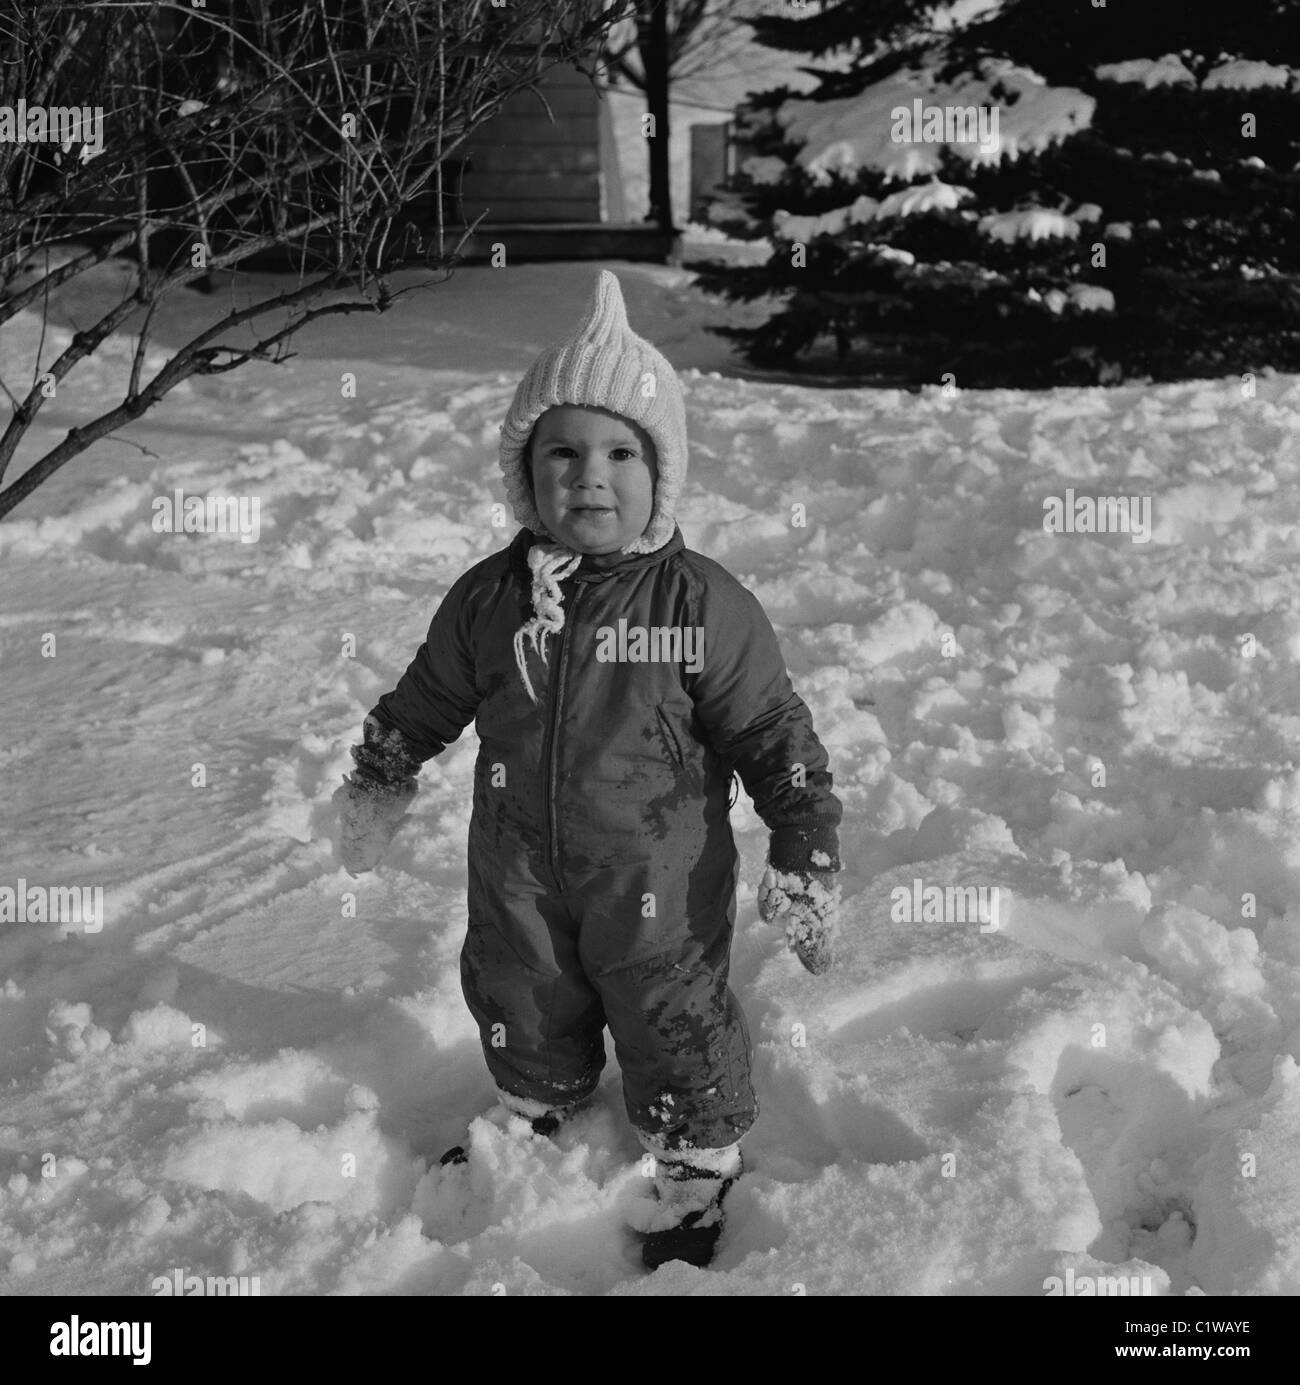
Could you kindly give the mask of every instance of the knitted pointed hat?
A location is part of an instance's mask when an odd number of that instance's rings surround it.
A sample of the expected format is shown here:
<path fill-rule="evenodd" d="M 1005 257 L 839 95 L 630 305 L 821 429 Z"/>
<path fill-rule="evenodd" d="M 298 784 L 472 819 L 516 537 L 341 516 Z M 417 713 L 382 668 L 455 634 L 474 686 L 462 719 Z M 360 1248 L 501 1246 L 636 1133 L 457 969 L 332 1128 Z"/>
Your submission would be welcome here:
<path fill-rule="evenodd" d="M 520 381 L 501 431 L 499 454 L 508 499 L 518 524 L 555 543 L 537 511 L 529 486 L 524 450 L 536 422 L 547 409 L 564 404 L 601 407 L 633 421 L 646 430 L 656 448 L 658 472 L 651 518 L 642 534 L 619 551 L 628 554 L 656 552 L 673 536 L 675 505 L 684 485 L 687 463 L 685 407 L 679 380 L 669 361 L 652 345 L 630 329 L 618 278 L 609 271 L 600 271 L 592 298 L 578 327 L 569 338 L 545 349 Z"/>

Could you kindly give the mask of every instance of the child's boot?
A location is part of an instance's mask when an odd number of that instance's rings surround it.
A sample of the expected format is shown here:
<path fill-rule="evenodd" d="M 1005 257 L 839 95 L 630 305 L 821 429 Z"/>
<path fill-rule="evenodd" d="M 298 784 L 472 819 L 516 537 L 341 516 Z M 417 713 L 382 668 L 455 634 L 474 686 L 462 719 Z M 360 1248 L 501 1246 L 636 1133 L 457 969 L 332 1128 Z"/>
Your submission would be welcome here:
<path fill-rule="evenodd" d="M 672 1151 L 655 1150 L 655 1192 L 659 1206 L 650 1231 L 643 1237 L 642 1260 L 651 1271 L 667 1261 L 678 1259 L 703 1268 L 712 1261 L 723 1226 L 722 1200 L 743 1171 L 739 1142 L 725 1148 Z"/>
<path fill-rule="evenodd" d="M 565 1106 L 553 1106 L 528 1098 L 516 1096 L 498 1088 L 497 1093 L 500 1103 L 513 1113 L 530 1122 L 534 1134 L 548 1138 L 554 1135 L 564 1121 L 568 1119 L 578 1108 L 580 1102 Z M 457 1144 L 440 1157 L 440 1165 L 467 1163 L 469 1156 L 466 1147 Z"/>

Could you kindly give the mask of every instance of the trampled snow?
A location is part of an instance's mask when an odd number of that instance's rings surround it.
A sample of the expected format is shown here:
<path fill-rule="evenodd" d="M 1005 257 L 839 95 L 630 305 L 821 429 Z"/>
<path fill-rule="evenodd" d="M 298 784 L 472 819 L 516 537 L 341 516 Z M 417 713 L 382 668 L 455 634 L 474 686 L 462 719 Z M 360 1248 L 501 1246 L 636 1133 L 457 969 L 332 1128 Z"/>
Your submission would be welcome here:
<path fill-rule="evenodd" d="M 468 269 L 383 316 L 308 329 L 293 361 L 188 383 L 128 433 L 76 460 L 3 522 L 4 801 L 0 886 L 103 887 L 102 928 L 0 923 L 0 1294 L 145 1293 L 160 1275 L 256 1275 L 263 1294 L 645 1293 L 1036 1294 L 1062 1276 L 1132 1276 L 1153 1294 L 1300 1292 L 1300 775 L 1299 378 L 1052 391 L 826 390 L 739 378 L 701 323 L 729 320 L 679 269 L 618 264 L 632 320 L 684 373 L 692 467 L 678 517 L 688 545 L 724 563 L 763 600 L 828 751 L 845 808 L 842 930 L 836 969 L 810 977 L 756 913 L 767 836 L 744 794 L 733 814 L 743 860 L 732 980 L 751 1022 L 760 1107 L 715 1267 L 642 1271 L 626 1225 L 646 1222 L 649 1185 L 610 1064 L 594 1105 L 548 1143 L 497 1107 L 458 983 L 474 731 L 425 768 L 409 818 L 377 872 L 354 882 L 332 860 L 330 800 L 366 711 L 403 671 L 452 579 L 513 536 L 497 525 L 496 430 L 520 372 L 580 311 L 595 265 Z M 258 534 L 160 532 L 152 522 L 176 493 L 258 500 Z M 1044 499 L 1087 499 L 1150 498 L 1151 531 L 1044 530 Z M 130 342 L 71 377 L 42 415 L 41 439 L 53 439 L 112 391 Z M 46 353 L 105 298 L 108 272 L 55 306 Z M 39 324 L 28 316 L 4 330 L 0 375 L 28 374 Z M 183 302 L 159 321 L 158 352 L 184 340 Z M 436 1157 L 469 1128 L 471 1162 L 442 1169 Z M 967 885 L 998 909 L 958 910 Z"/>

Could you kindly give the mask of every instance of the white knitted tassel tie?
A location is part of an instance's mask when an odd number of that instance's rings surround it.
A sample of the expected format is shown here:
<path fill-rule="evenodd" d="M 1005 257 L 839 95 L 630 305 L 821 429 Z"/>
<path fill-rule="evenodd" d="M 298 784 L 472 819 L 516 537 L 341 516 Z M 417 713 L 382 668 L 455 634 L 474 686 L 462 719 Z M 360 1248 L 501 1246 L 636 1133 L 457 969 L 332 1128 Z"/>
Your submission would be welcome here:
<path fill-rule="evenodd" d="M 528 551 L 528 563 L 533 575 L 531 595 L 535 615 L 515 632 L 514 643 L 517 666 L 530 700 L 536 705 L 538 699 L 533 690 L 526 668 L 525 642 L 547 663 L 546 640 L 549 633 L 557 633 L 563 628 L 565 620 L 559 583 L 568 578 L 580 564 L 582 555 L 557 544 L 534 544 Z"/>

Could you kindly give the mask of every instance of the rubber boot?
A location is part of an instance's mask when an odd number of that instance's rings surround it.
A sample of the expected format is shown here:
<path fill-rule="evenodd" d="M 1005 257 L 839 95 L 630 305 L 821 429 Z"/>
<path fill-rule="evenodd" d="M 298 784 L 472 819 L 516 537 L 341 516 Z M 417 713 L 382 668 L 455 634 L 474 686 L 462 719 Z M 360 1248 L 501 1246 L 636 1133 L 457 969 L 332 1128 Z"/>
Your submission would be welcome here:
<path fill-rule="evenodd" d="M 744 1170 L 738 1143 L 723 1148 L 666 1151 L 645 1145 L 655 1156 L 655 1192 L 659 1207 L 653 1223 L 654 1228 L 643 1236 L 642 1261 L 650 1271 L 669 1261 L 678 1259 L 699 1267 L 706 1267 L 713 1259 L 723 1227 L 723 1199 Z"/>
<path fill-rule="evenodd" d="M 581 1103 L 563 1107 L 555 1107 L 527 1098 L 516 1096 L 497 1088 L 498 1101 L 514 1114 L 528 1120 L 534 1134 L 548 1138 L 554 1135 L 566 1119 L 570 1117 Z M 466 1146 L 457 1145 L 445 1152 L 439 1160 L 441 1166 L 467 1163 L 469 1156 Z"/>

